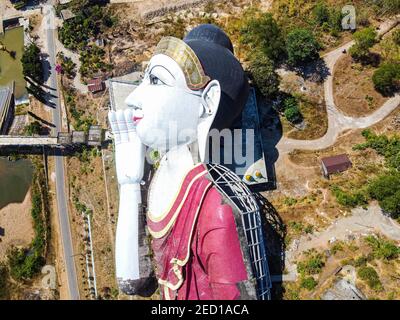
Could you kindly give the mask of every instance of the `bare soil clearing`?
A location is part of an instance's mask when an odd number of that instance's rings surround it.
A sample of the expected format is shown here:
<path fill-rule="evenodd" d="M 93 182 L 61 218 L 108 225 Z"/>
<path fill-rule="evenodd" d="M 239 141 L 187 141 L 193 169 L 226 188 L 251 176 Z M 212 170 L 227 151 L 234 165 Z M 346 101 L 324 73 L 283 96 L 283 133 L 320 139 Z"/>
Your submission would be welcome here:
<path fill-rule="evenodd" d="M 350 55 L 346 54 L 337 63 L 335 67 L 334 80 L 334 91 L 335 103 L 338 109 L 348 116 L 359 117 L 369 115 L 382 106 L 388 99 L 375 90 L 372 80 L 372 76 L 376 68 L 369 66 L 363 66 L 358 63 L 354 63 Z"/>
<path fill-rule="evenodd" d="M 29 190 L 23 202 L 10 204 L 0 210 L 0 225 L 4 230 L 4 236 L 1 236 L 0 249 L 0 261 L 4 260 L 7 250 L 12 246 L 20 246 L 25 247 L 29 245 L 33 238 L 34 234 L 31 215 L 30 211 L 31 207 L 31 195 Z"/>

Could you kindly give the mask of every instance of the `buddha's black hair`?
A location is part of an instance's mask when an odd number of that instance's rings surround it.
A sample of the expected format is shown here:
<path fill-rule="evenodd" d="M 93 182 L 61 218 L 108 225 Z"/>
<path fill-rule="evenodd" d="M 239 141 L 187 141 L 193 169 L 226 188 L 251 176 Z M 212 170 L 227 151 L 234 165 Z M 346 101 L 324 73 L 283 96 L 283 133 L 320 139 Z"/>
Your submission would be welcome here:
<path fill-rule="evenodd" d="M 203 67 L 206 74 L 213 80 L 218 80 L 221 86 L 221 99 L 216 117 L 212 127 L 220 130 L 230 127 L 234 121 L 241 113 L 246 103 L 249 93 L 249 86 L 248 79 L 240 63 L 234 55 L 232 43 L 226 33 L 217 26 L 209 24 L 204 24 L 196 27 L 187 34 L 183 41 L 191 47 L 199 59 Z"/>

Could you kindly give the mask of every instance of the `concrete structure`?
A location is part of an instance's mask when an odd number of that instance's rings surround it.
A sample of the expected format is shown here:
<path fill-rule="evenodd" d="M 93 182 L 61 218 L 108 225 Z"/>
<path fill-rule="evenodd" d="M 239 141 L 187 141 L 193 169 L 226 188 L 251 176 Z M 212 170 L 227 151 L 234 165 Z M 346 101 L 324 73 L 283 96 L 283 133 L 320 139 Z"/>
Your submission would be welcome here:
<path fill-rule="evenodd" d="M 91 126 L 88 135 L 82 131 L 73 131 L 72 133 L 64 132 L 58 132 L 56 136 L 16 136 L 0 135 L 0 146 L 58 146 L 62 147 L 75 145 L 80 144 L 86 144 L 90 146 L 100 146 L 104 140 L 104 135 L 103 131 L 100 126 Z"/>
<path fill-rule="evenodd" d="M 2 12 L 0 15 L 0 35 L 3 35 L 4 33 L 3 19 Z"/>
<path fill-rule="evenodd" d="M 152 277 L 141 249 L 146 243 L 143 236 L 148 231 L 152 236 L 153 260 L 163 299 L 214 299 L 224 297 L 228 299 L 270 299 L 270 282 L 261 216 L 256 199 L 243 181 L 229 169 L 222 166 L 205 165 L 211 127 L 230 128 L 242 113 L 248 96 L 248 82 L 240 63 L 232 54 L 232 44 L 226 34 L 216 26 L 202 25 L 192 30 L 183 41 L 173 38 L 162 39 L 149 63 L 152 67 L 146 71 L 145 79 L 135 88 L 136 83 L 124 84 L 125 88 L 131 86 L 132 92 L 122 93 L 110 82 L 111 110 L 108 116 L 115 142 L 115 160 L 119 192 L 119 207 L 115 246 L 116 277 L 120 290 L 129 295 L 142 295 L 140 291 L 147 289 Z M 163 156 L 148 188 L 142 190 L 146 147 L 160 152 Z M 140 216 L 144 207 L 147 212 L 147 227 L 145 231 Z M 210 230 L 213 235 L 207 243 L 203 230 Z M 142 202 L 143 190 L 147 193 L 146 202 Z M 212 218 L 217 212 L 220 217 L 216 223 Z M 256 101 L 251 101 L 248 106 L 254 107 Z M 206 35 L 210 41 L 205 41 L 202 35 Z M 212 285 L 222 283 L 222 277 L 224 286 Z M 196 270 L 207 270 L 200 274 Z M 168 72 L 156 72 L 163 69 Z M 146 291 L 146 297 L 152 293 Z"/>
<path fill-rule="evenodd" d="M 220 0 L 154 0 L 138 1 L 132 0 L 130 1 L 123 1 L 126 2 L 135 3 L 142 18 L 147 20 L 166 15 L 167 14 L 183 10 L 192 9 L 193 7 L 200 6 L 209 2 L 217 3 Z M 116 1 L 122 1 L 118 0 Z"/>
<path fill-rule="evenodd" d="M 57 137 L 46 137 L 48 136 L 43 137 L 37 136 L 38 137 L 22 136 L 0 136 L 0 146 L 52 146 L 56 146 L 58 143 Z"/>
<path fill-rule="evenodd" d="M 79 131 L 76 131 L 72 132 L 72 142 L 75 144 L 82 144 L 86 143 L 87 139 L 86 133 L 84 132 Z"/>
<path fill-rule="evenodd" d="M 123 110 L 127 108 L 125 101 L 129 95 L 137 86 L 137 82 L 125 80 L 120 80 L 110 79 L 109 82 L 110 107 L 110 109 L 114 111 Z"/>
<path fill-rule="evenodd" d="M 65 133 L 59 132 L 57 138 L 59 144 L 63 145 L 67 145 L 72 144 L 72 135 L 69 133 Z"/>
<path fill-rule="evenodd" d="M 65 10 L 61 10 L 60 14 L 61 14 L 62 19 L 65 21 L 69 20 L 75 17 L 75 15 L 72 11 L 68 9 L 63 9 Z"/>
<path fill-rule="evenodd" d="M 349 282 L 344 279 L 340 279 L 334 283 L 333 287 L 323 294 L 322 299 L 323 300 L 364 300 L 366 299 L 362 292 L 353 284 Z"/>
<path fill-rule="evenodd" d="M 104 133 L 100 126 L 91 126 L 89 130 L 87 144 L 90 146 L 97 146 L 97 147 L 101 146 L 102 142 L 104 139 Z"/>
<path fill-rule="evenodd" d="M 12 124 L 14 116 L 15 103 L 14 94 L 14 90 L 15 82 L 10 87 L 6 87 L 0 88 L 0 134 L 3 135 L 7 134 Z"/>
<path fill-rule="evenodd" d="M 342 154 L 340 155 L 323 158 L 321 159 L 321 163 L 323 174 L 328 179 L 330 175 L 336 173 L 342 172 L 347 170 L 352 167 L 352 163 L 346 154 Z"/>

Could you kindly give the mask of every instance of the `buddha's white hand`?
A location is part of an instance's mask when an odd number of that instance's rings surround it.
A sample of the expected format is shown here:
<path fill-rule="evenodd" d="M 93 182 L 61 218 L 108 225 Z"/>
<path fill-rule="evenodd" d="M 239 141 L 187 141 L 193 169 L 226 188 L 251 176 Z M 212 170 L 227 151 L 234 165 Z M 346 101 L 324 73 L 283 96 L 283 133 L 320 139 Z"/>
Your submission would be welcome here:
<path fill-rule="evenodd" d="M 115 253 L 117 281 L 121 291 L 127 294 L 135 294 L 140 288 L 141 281 L 140 274 L 139 249 L 139 208 L 141 201 L 140 183 L 143 176 L 145 152 L 145 148 L 137 135 L 132 111 L 128 109 L 124 111 L 109 111 L 109 119 L 115 139 L 115 153 L 117 177 L 120 185 L 119 191 L 120 195 L 118 221 L 116 233 L 116 246 Z"/>
<path fill-rule="evenodd" d="M 143 176 L 145 153 L 145 147 L 141 142 L 137 135 L 136 128 L 133 118 L 133 113 L 131 109 L 127 109 L 124 111 L 110 111 L 108 115 L 115 141 L 115 146 L 116 168 L 118 181 L 120 185 L 129 184 L 135 184 L 140 183 Z"/>

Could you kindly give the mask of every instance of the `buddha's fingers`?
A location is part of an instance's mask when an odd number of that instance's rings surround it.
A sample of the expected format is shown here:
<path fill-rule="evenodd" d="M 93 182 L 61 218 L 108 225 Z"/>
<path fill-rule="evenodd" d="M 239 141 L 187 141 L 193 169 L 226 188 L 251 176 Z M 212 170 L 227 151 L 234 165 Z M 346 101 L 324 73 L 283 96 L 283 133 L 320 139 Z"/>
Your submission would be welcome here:
<path fill-rule="evenodd" d="M 124 143 L 129 142 L 128 129 L 125 118 L 124 113 L 122 110 L 118 110 L 116 113 L 117 122 L 119 130 L 121 137 L 121 143 Z"/>
<path fill-rule="evenodd" d="M 121 138 L 117 121 L 116 112 L 114 111 L 109 111 L 108 116 L 109 122 L 111 127 L 115 142 L 115 144 L 119 144 L 121 142 Z"/>

